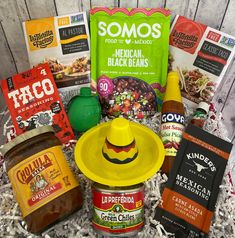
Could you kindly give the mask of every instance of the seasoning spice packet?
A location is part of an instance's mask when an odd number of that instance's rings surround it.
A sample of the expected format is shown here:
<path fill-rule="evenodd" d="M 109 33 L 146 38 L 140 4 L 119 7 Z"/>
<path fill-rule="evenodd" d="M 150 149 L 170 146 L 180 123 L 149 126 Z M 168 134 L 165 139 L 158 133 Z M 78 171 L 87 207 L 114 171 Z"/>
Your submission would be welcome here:
<path fill-rule="evenodd" d="M 219 187 L 221 183 L 224 173 L 228 158 L 232 148 L 232 144 L 221 139 L 205 131 L 200 128 L 190 124 L 184 133 L 180 148 L 175 159 L 167 184 L 163 191 L 162 197 L 163 203 L 156 208 L 155 219 L 161 222 L 167 231 L 175 233 L 175 236 L 180 238 L 189 237 L 206 237 L 209 231 L 212 217 L 214 212 L 215 206 L 219 191 Z"/>
<path fill-rule="evenodd" d="M 223 77 L 235 53 L 235 37 L 194 21 L 178 15 L 172 24 L 170 38 L 170 68 L 179 72 L 181 85 L 181 91 L 185 102 L 191 107 L 196 109 L 197 104 L 201 101 L 210 102 L 212 99 L 216 90 L 223 79 Z"/>
<path fill-rule="evenodd" d="M 141 118 L 153 115 L 157 109 L 157 99 L 160 105 L 161 105 L 166 82 L 168 61 L 168 51 L 170 18 L 170 11 L 163 9 L 144 9 L 140 8 L 136 9 L 115 8 L 95 8 L 90 11 L 91 37 L 91 47 L 92 70 L 91 74 L 92 80 L 91 84 L 98 91 L 101 101 L 103 109 L 103 113 L 112 117 L 117 117 L 121 115 L 128 118 Z"/>
<path fill-rule="evenodd" d="M 74 135 L 66 114 L 53 77 L 48 64 L 42 64 L 34 68 L 1 81 L 0 83 L 3 94 L 11 116 L 12 121 L 16 131 L 16 134 L 19 135 L 34 128 L 47 125 L 52 125 L 56 135 L 62 143 L 68 143 L 70 139 L 74 139 Z"/>
<path fill-rule="evenodd" d="M 49 63 L 51 70 L 60 93 L 64 97 L 63 103 L 67 102 L 74 96 L 78 94 L 81 87 L 86 86 L 90 86 L 90 69 L 89 32 L 86 12 L 79 12 L 74 14 L 46 18 L 31 20 L 23 22 L 23 26 L 26 44 L 31 67 L 34 67 L 42 63 Z"/>

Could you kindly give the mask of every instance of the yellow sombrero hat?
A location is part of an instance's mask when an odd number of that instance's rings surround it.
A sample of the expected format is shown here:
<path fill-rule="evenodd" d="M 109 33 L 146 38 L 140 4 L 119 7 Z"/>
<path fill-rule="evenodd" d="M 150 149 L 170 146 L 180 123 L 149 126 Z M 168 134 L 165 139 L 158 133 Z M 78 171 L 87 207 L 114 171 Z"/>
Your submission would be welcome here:
<path fill-rule="evenodd" d="M 117 118 L 113 120 L 99 125 L 89 130 L 81 136 L 76 145 L 75 150 L 75 160 L 79 168 L 85 176 L 96 182 L 111 186 L 129 186 L 143 182 L 155 174 L 160 168 L 163 162 L 165 154 L 164 147 L 159 137 L 150 129 L 144 126 L 134 122 L 131 122 L 123 118 Z"/>

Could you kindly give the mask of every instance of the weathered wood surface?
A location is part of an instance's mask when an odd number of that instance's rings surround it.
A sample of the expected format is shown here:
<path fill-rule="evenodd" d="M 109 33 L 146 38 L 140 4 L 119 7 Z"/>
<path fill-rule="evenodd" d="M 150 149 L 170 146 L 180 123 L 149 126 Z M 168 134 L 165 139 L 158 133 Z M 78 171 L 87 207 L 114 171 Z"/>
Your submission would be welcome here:
<path fill-rule="evenodd" d="M 195 15 L 195 20 L 208 25 L 219 30 L 221 25 L 225 14 L 226 14 L 227 6 L 229 0 L 201 0 L 198 5 L 197 12 L 196 17 Z"/>
<path fill-rule="evenodd" d="M 129 8 L 136 8 L 138 5 L 138 0 L 131 0 L 127 1 L 125 0 L 121 0 L 119 1 L 119 5 L 120 7 Z"/>
<path fill-rule="evenodd" d="M 22 27 L 22 21 L 23 21 L 29 18 L 27 12 L 22 5 L 22 1 L 20 1 L 16 5 L 14 0 L 9 0 L 7 1 L 1 1 L 0 8 L 0 18 L 2 29 L 4 33 L 5 39 L 8 42 L 5 45 L 5 52 L 10 50 L 15 63 L 16 70 L 19 72 L 25 70 L 29 67 L 28 60 Z M 12 71 L 12 65 L 11 61 L 3 62 L 7 56 L 3 56 L 1 51 L 0 67 L 2 66 L 2 61 L 4 65 L 10 64 L 6 67 L 1 67 L 0 69 L 5 76 L 10 76 Z"/>
<path fill-rule="evenodd" d="M 116 0 L 100 0 L 102 1 L 98 0 L 92 0 L 91 2 L 91 6 L 94 7 L 106 6 L 107 7 L 117 7 L 118 5 L 118 1 Z"/>
<path fill-rule="evenodd" d="M 52 16 L 57 15 L 57 9 L 56 11 L 54 0 L 26 0 L 25 2 L 27 6 L 29 13 L 31 19 L 41 18 L 44 17 L 48 17 Z M 19 0 L 15 0 L 17 1 Z"/>
<path fill-rule="evenodd" d="M 235 26 L 234 22 L 235 18 L 234 16 L 235 10 L 235 2 L 234 0 L 230 0 L 228 6 L 227 5 L 226 15 L 225 13 L 223 21 L 221 25 L 221 30 L 229 34 L 235 35 Z"/>
<path fill-rule="evenodd" d="M 0 55 L 1 61 L 1 65 L 0 74 L 0 78 L 4 78 L 17 72 L 17 71 L 13 56 L 7 41 L 5 36 L 5 32 L 4 32 L 2 24 L 0 26 L 0 47 L 1 57 Z M 8 69 L 7 71 L 5 70 L 1 70 L 2 69 Z"/>
<path fill-rule="evenodd" d="M 75 0 L 55 0 L 55 6 L 57 10 L 57 14 L 59 15 L 63 15 L 73 13 L 80 11 L 82 11 L 82 7 L 81 0 L 73 1 Z"/>
<path fill-rule="evenodd" d="M 195 18 L 196 10 L 197 12 L 198 1 L 196 0 L 183 0 L 185 1 L 177 0 L 168 0 L 166 3 L 165 7 L 170 9 L 172 13 L 172 21 L 176 14 L 182 15 L 188 18 L 193 19 Z"/>
<path fill-rule="evenodd" d="M 24 38 L 22 27 L 22 22 L 26 20 L 57 15 L 61 15 L 81 11 L 88 11 L 92 7 L 98 6 L 117 7 L 164 7 L 169 8 L 172 12 L 172 20 L 176 14 L 183 15 L 187 17 L 203 23 L 230 34 L 235 35 L 234 13 L 235 11 L 235 0 L 154 0 L 68 0 L 0 0 L 0 79 L 8 77 L 15 73 L 20 72 L 29 68 L 28 60 Z M 222 111 L 224 118 L 224 122 L 228 127 L 230 137 L 234 139 L 235 135 L 235 108 L 233 104 L 235 96 L 235 60 L 227 72 L 225 79 L 218 89 L 214 99 L 217 109 Z M 2 98 L 0 101 L 0 111 L 2 111 L 4 104 Z"/>
<path fill-rule="evenodd" d="M 153 0 L 138 0 L 138 7 L 148 8 L 149 7 L 164 7 L 165 3 L 165 1 L 163 0 L 151 1 Z"/>

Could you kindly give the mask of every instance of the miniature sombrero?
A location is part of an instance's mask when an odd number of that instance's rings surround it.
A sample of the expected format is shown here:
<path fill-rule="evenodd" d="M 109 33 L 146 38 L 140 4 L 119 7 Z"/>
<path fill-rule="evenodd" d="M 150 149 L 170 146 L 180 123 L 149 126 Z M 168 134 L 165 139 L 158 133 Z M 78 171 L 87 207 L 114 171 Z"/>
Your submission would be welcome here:
<path fill-rule="evenodd" d="M 111 186 L 129 186 L 143 182 L 155 174 L 160 168 L 163 162 L 165 154 L 163 145 L 159 137 L 150 129 L 144 126 L 134 122 L 131 122 L 123 118 L 117 118 L 113 120 L 99 125 L 89 130 L 81 136 L 76 145 L 75 150 L 75 160 L 79 168 L 85 176 L 96 182 Z"/>

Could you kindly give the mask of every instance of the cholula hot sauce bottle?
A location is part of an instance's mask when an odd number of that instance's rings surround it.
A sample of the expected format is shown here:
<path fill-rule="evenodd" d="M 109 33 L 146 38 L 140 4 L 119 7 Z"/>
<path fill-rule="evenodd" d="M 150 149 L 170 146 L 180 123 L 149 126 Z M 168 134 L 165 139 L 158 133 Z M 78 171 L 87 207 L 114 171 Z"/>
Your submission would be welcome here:
<path fill-rule="evenodd" d="M 175 157 L 178 150 L 184 128 L 184 108 L 181 95 L 179 84 L 179 77 L 177 72 L 171 71 L 168 75 L 166 90 L 163 102 L 161 117 L 161 138 L 164 145 L 165 150 L 166 154 L 165 157 L 164 162 L 161 169 L 163 173 L 169 174 L 171 168 Z"/>

